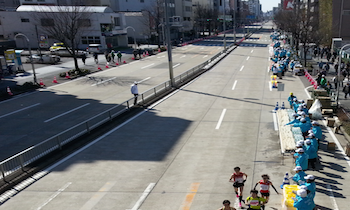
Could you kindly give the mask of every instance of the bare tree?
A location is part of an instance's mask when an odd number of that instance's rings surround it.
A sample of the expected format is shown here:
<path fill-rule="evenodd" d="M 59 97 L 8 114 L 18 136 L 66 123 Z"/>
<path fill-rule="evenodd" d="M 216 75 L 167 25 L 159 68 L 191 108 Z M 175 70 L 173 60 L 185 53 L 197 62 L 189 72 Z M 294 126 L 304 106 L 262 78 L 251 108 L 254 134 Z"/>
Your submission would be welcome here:
<path fill-rule="evenodd" d="M 77 56 L 78 45 L 82 34 L 91 24 L 90 19 L 91 13 L 87 7 L 77 6 L 42 6 L 40 12 L 36 13 L 35 17 L 34 17 L 41 30 L 46 33 L 54 39 L 60 42 L 64 43 L 68 51 L 73 57 L 76 71 L 79 71 Z"/>
<path fill-rule="evenodd" d="M 146 17 L 143 21 L 143 23 L 149 27 L 149 34 L 151 35 L 152 32 L 156 32 L 158 34 L 157 39 L 157 43 L 159 48 L 161 43 L 160 40 L 160 35 L 162 32 L 161 30 L 164 25 L 162 27 L 164 16 L 164 0 L 154 0 L 151 7 L 145 8 L 145 9 L 148 13 L 148 20 Z"/>
<path fill-rule="evenodd" d="M 206 29 L 209 31 L 209 34 L 210 36 L 213 28 L 216 29 L 219 23 L 218 19 L 218 15 L 219 15 L 218 11 L 210 8 L 207 6 L 202 5 L 198 3 L 197 4 L 194 11 L 194 16 L 195 24 L 197 28 L 202 29 L 199 31 L 202 31 L 204 36 L 204 33 Z"/>

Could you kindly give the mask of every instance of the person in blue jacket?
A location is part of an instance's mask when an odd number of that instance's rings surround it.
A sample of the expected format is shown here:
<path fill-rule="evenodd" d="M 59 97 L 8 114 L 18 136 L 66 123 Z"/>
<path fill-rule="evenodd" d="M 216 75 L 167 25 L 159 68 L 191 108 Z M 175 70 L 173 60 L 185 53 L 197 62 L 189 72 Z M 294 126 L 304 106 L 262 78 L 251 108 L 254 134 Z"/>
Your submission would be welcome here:
<path fill-rule="evenodd" d="M 294 96 L 292 92 L 291 92 L 289 97 L 288 98 L 288 102 L 290 103 L 290 107 L 292 110 L 293 106 L 292 108 L 293 103 L 293 99 L 298 97 Z"/>
<path fill-rule="evenodd" d="M 306 180 L 305 181 L 305 176 L 307 176 L 305 172 L 302 170 L 301 166 L 296 166 L 294 169 L 294 170 L 296 173 L 292 178 L 293 182 L 294 181 L 300 185 L 305 184 Z"/>
<path fill-rule="evenodd" d="M 322 130 L 318 122 L 317 121 L 313 121 L 312 124 L 312 130 L 315 135 L 316 139 L 317 137 L 318 143 L 322 138 Z"/>
<path fill-rule="evenodd" d="M 296 118 L 285 125 L 292 125 L 296 123 L 300 123 L 300 121 L 301 117 L 296 114 L 294 114 L 292 115 Z"/>
<path fill-rule="evenodd" d="M 316 149 L 318 150 L 319 146 L 319 142 L 318 141 L 315 137 L 315 134 L 314 133 L 310 133 L 306 136 L 306 140 L 308 140 L 308 138 L 311 142 L 311 146 L 312 144 L 315 148 Z"/>
<path fill-rule="evenodd" d="M 307 104 L 305 103 L 301 104 L 303 105 L 302 110 L 303 111 L 304 111 L 307 116 L 309 114 L 309 110 L 307 108 Z"/>
<path fill-rule="evenodd" d="M 314 199 L 316 191 L 315 177 L 312 175 L 306 175 L 308 176 L 304 177 L 306 181 L 306 183 L 304 184 L 310 192 L 312 199 Z"/>
<path fill-rule="evenodd" d="M 298 210 L 312 210 L 314 208 L 314 204 L 312 199 L 308 196 L 307 190 L 301 189 L 296 192 L 299 197 L 297 198 L 295 198 L 293 206 L 294 207 Z"/>
<path fill-rule="evenodd" d="M 312 125 L 308 122 L 307 122 L 305 118 L 301 118 L 300 121 L 300 123 L 296 123 L 292 126 L 295 127 L 300 127 L 301 131 L 302 132 L 304 137 L 308 135 L 308 131 L 310 130 L 311 126 Z"/>
<path fill-rule="evenodd" d="M 297 149 L 296 151 L 298 154 L 297 159 L 296 157 L 295 162 L 296 166 L 301 166 L 302 170 L 304 171 L 308 169 L 308 155 L 303 152 L 305 151 L 301 148 Z"/>
<path fill-rule="evenodd" d="M 314 170 L 316 169 L 315 164 L 317 160 L 318 157 L 317 150 L 311 143 L 311 141 L 312 140 L 308 139 L 305 141 L 306 147 L 305 153 L 309 156 L 308 163 L 308 165 Z"/>

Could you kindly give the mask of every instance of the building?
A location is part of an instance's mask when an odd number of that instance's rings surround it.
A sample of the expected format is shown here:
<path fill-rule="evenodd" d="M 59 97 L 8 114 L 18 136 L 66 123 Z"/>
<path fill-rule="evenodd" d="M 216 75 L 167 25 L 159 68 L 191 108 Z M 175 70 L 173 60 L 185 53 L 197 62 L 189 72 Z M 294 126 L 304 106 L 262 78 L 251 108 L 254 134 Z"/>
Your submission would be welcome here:
<path fill-rule="evenodd" d="M 15 11 L 15 10 L 19 5 L 20 7 L 20 0 L 0 0 L 0 10 L 8 10 Z"/>
<path fill-rule="evenodd" d="M 58 5 L 58 4 L 57 0 L 19 0 L 21 6 L 22 5 L 40 5 L 53 6 Z"/>
<path fill-rule="evenodd" d="M 116 47 L 120 46 L 124 47 L 127 46 L 127 41 L 125 16 L 120 13 L 115 13 L 111 8 L 105 7 L 87 7 L 87 10 L 92 13 L 89 16 L 89 20 L 86 20 L 89 24 L 79 37 L 80 42 L 78 46 L 79 49 L 86 49 L 89 44 L 100 44 L 106 47 Z M 29 39 L 31 48 L 39 48 L 39 37 L 47 37 L 47 45 L 42 48 L 47 48 L 57 41 L 51 38 L 50 34 L 45 34 L 40 27 L 44 27 L 45 21 L 38 20 L 38 12 L 42 12 L 45 8 L 47 12 L 57 12 L 57 7 L 37 6 L 21 5 L 23 6 L 18 7 L 16 12 L 8 11 L 4 11 L 0 13 L 1 22 L 0 33 L 0 37 L 7 40 L 13 40 L 15 35 L 18 33 L 24 33 Z M 25 39 L 18 38 L 16 42 L 18 48 L 27 48 L 28 44 Z"/>
<path fill-rule="evenodd" d="M 348 24 L 349 24 L 350 20 L 350 1 L 344 0 L 333 0 L 332 11 L 333 15 L 332 24 L 332 36 L 335 38 L 342 38 L 344 42 L 345 41 L 349 43 L 350 43 L 350 28 Z"/>

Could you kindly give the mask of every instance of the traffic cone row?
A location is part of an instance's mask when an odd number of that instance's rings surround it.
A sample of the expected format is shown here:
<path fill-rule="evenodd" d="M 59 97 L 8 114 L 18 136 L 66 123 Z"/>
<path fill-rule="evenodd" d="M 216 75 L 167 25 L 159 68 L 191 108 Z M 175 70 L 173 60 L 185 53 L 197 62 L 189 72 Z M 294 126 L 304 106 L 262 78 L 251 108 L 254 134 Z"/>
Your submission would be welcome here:
<path fill-rule="evenodd" d="M 288 173 L 286 173 L 283 179 L 283 181 L 281 185 L 280 186 L 280 187 L 282 190 L 284 185 L 289 185 L 290 183 Z"/>

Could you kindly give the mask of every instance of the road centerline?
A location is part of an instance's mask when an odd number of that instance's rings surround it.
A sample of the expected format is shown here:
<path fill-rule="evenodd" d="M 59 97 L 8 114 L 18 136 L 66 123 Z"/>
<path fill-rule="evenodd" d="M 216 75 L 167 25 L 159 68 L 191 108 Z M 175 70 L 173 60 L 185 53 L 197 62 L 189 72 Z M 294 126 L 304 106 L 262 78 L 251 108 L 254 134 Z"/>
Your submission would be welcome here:
<path fill-rule="evenodd" d="M 242 71 L 244 67 L 244 64 L 240 69 L 240 71 Z"/>
<path fill-rule="evenodd" d="M 223 110 L 220 117 L 216 127 L 215 129 L 218 130 L 220 127 L 226 112 L 226 109 L 223 109 Z"/>

